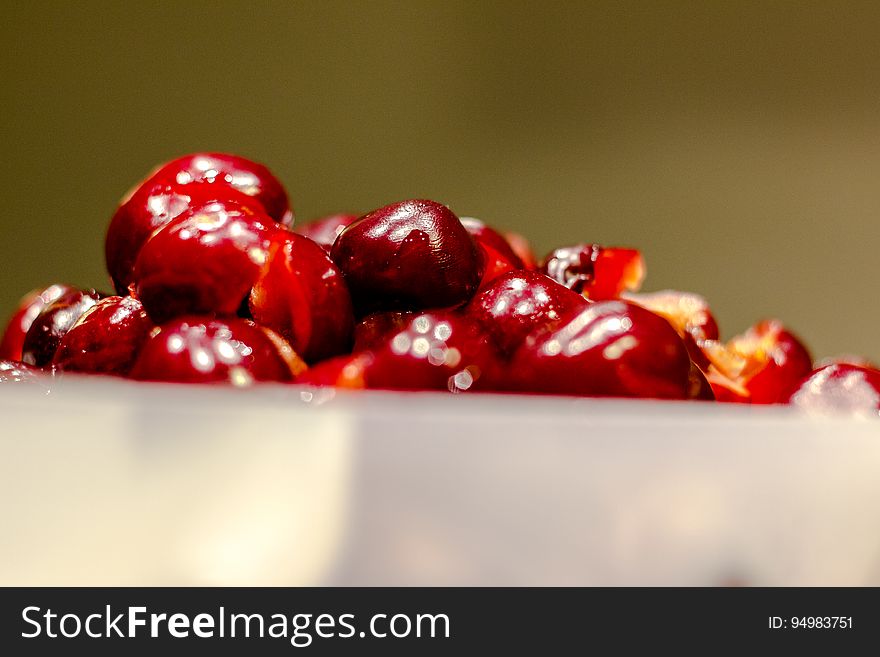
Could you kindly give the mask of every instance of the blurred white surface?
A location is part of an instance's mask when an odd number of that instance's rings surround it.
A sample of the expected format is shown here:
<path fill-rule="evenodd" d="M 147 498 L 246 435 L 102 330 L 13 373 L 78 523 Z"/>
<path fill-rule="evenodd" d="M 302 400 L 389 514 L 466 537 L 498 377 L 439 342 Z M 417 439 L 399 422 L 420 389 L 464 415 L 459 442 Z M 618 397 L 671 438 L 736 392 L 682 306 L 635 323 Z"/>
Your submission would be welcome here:
<path fill-rule="evenodd" d="M 4 385 L 0 391 L 0 522 L 0 585 L 692 585 L 734 583 L 769 585 L 880 585 L 880 421 L 806 417 L 790 409 L 631 401 L 432 394 L 309 392 L 290 385 L 243 390 L 138 384 L 67 376 L 47 391 L 31 385 Z"/>

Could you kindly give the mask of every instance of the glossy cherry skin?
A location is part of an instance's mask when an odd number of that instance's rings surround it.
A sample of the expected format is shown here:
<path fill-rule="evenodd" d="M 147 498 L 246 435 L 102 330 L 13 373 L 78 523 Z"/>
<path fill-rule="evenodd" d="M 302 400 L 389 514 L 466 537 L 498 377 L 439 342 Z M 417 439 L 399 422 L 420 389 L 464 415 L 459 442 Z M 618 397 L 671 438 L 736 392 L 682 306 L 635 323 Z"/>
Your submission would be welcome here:
<path fill-rule="evenodd" d="M 234 316 L 261 275 L 273 251 L 282 247 L 278 237 L 283 230 L 264 214 L 255 213 L 248 208 L 232 202 L 214 202 L 188 210 L 152 235 L 142 248 L 135 265 L 134 286 L 138 297 L 152 320 L 158 324 L 186 314 L 214 314 L 220 316 Z"/>
<path fill-rule="evenodd" d="M 797 386 L 789 397 L 789 403 L 806 411 L 822 414 L 843 412 L 877 418 L 880 414 L 880 370 L 873 368 L 841 363 L 835 363 L 812 371 L 808 377 Z"/>
<path fill-rule="evenodd" d="M 514 268 L 519 269 L 525 268 L 521 259 L 514 250 L 503 235 L 493 228 L 478 219 L 470 217 L 463 217 L 459 220 L 476 242 L 484 244 L 493 248 L 503 259 L 512 264 Z"/>
<path fill-rule="evenodd" d="M 23 297 L 9 321 L 0 341 L 0 360 L 21 361 L 22 357 L 22 350 L 26 334 L 36 318 L 47 306 L 57 300 L 62 296 L 74 290 L 71 286 L 60 284 L 55 284 L 43 289 L 33 290 Z"/>
<path fill-rule="evenodd" d="M 147 179 L 151 182 L 174 183 L 181 185 L 195 184 L 231 188 L 256 199 L 271 218 L 284 225 L 293 225 L 293 215 L 287 193 L 280 181 L 264 165 L 240 156 L 221 153 L 196 153 L 177 158 L 157 168 Z"/>
<path fill-rule="evenodd" d="M 667 319 L 679 333 L 686 345 L 693 361 L 705 372 L 711 364 L 702 347 L 707 340 L 719 340 L 718 325 L 705 299 L 697 294 L 672 290 L 666 290 L 652 293 L 624 293 L 621 298 L 637 304 Z"/>
<path fill-rule="evenodd" d="M 294 228 L 294 232 L 309 238 L 318 244 L 322 248 L 329 253 L 333 244 L 338 236 L 345 228 L 356 220 L 360 216 L 355 214 L 333 214 L 309 222 L 305 224 L 298 225 Z"/>
<path fill-rule="evenodd" d="M 53 358 L 53 363 L 58 370 L 121 375 L 127 374 L 154 326 L 138 300 L 131 297 L 110 296 L 100 300 L 82 315 L 63 337 Z"/>
<path fill-rule="evenodd" d="M 398 333 L 405 330 L 417 313 L 410 311 L 406 312 L 390 311 L 369 314 L 356 324 L 354 332 L 354 344 L 353 351 L 358 352 L 381 349 Z"/>
<path fill-rule="evenodd" d="M 104 295 L 92 289 L 88 290 L 71 289 L 43 309 L 31 325 L 25 337 L 22 350 L 22 360 L 27 364 L 42 368 L 51 365 L 57 349 L 64 336 L 84 313 L 95 305 Z"/>
<path fill-rule="evenodd" d="M 286 231 L 278 234 L 279 248 L 272 248 L 267 267 L 252 288 L 249 304 L 250 314 L 256 322 L 275 331 L 288 340 L 294 349 L 306 362 L 313 363 L 349 351 L 351 347 L 354 319 L 351 299 L 341 272 L 323 249 L 309 238 Z"/>
<path fill-rule="evenodd" d="M 119 206 L 110 223 L 105 240 L 105 256 L 107 267 L 117 293 L 122 296 L 129 294 L 129 287 L 132 283 L 134 265 L 142 247 L 154 232 L 185 212 L 195 207 L 200 207 L 212 202 L 234 202 L 258 213 L 266 213 L 259 200 L 228 186 L 193 184 L 182 185 L 178 183 L 148 180 L 141 185 Z"/>
<path fill-rule="evenodd" d="M 624 291 L 637 291 L 644 277 L 645 269 L 640 252 L 634 249 L 602 247 L 596 244 L 581 244 L 557 249 L 547 256 L 542 264 L 541 271 L 560 283 L 592 300 L 607 300 L 619 298 Z"/>
<path fill-rule="evenodd" d="M 28 365 L 19 361 L 4 359 L 0 359 L 0 384 L 5 383 L 38 382 L 43 380 L 47 377 L 47 373 L 43 370 Z"/>
<path fill-rule="evenodd" d="M 409 200 L 386 206 L 365 215 L 348 226 L 337 238 L 331 250 L 331 256 L 343 272 L 359 316 L 382 310 L 417 310 L 455 307 L 467 302 L 476 290 L 481 280 L 483 265 L 479 251 L 471 237 L 454 213 L 446 206 L 427 200 Z"/>
<path fill-rule="evenodd" d="M 691 387 L 690 376 L 691 362 L 681 338 L 666 320 L 637 305 L 622 301 L 595 302 L 553 330 L 539 330 L 528 337 L 514 354 L 509 368 L 511 379 L 519 390 L 535 392 L 591 396 L 641 397 L 671 399 L 688 399 Z"/>
<path fill-rule="evenodd" d="M 132 379 L 189 383 L 226 383 L 239 386 L 245 386 L 260 381 L 290 381 L 306 369 L 305 364 L 282 338 L 273 332 L 258 326 L 249 320 L 231 319 L 220 320 L 202 317 L 186 317 L 177 319 L 154 330 L 142 348 L 131 372 Z"/>
<path fill-rule="evenodd" d="M 339 387 L 408 390 L 447 390 L 454 392 L 491 389 L 499 375 L 500 357 L 482 329 L 476 322 L 462 315 L 448 311 L 415 314 L 405 329 L 394 334 L 386 344 L 375 350 L 360 352 L 321 363 L 297 382 L 317 385 L 335 385 Z"/>
<path fill-rule="evenodd" d="M 588 302 L 578 294 L 536 271 L 519 270 L 512 271 L 497 278 L 485 288 L 481 289 L 464 310 L 465 314 L 479 322 L 489 334 L 502 353 L 509 355 L 519 347 L 528 335 L 539 329 L 553 329 L 565 320 L 586 307 Z"/>

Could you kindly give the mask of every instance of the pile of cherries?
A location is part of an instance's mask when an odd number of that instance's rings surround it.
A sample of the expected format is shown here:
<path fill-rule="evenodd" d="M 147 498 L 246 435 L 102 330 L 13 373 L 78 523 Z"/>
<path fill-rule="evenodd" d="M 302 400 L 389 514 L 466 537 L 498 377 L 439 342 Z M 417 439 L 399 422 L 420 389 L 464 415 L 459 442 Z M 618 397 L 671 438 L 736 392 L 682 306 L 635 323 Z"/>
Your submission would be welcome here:
<path fill-rule="evenodd" d="M 806 346 L 778 321 L 764 321 L 725 343 L 703 297 L 685 292 L 638 293 L 645 271 L 639 251 L 586 243 L 557 249 L 538 262 L 522 236 L 502 233 L 474 218 L 459 218 L 447 206 L 428 200 L 405 200 L 360 215 L 336 214 L 296 228 L 286 190 L 265 166 L 237 156 L 207 153 L 185 156 L 160 166 L 126 197 L 113 216 L 106 237 L 106 261 L 116 295 L 57 284 L 28 294 L 10 321 L 0 344 L 0 381 L 22 381 L 63 372 L 116 375 L 140 380 L 244 385 L 264 381 L 377 389 L 521 392 L 772 404 L 791 402 L 810 407 L 847 407 L 876 414 L 880 406 L 880 370 L 859 359 L 843 359 L 814 366 Z"/>

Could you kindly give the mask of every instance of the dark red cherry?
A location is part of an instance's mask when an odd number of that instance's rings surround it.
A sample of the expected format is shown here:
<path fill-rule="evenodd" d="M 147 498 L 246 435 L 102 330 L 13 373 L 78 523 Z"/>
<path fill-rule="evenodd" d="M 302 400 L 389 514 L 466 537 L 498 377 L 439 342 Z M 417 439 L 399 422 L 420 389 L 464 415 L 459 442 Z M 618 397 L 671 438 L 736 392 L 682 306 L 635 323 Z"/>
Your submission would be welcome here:
<path fill-rule="evenodd" d="M 389 342 L 394 335 L 406 329 L 416 314 L 412 312 L 389 311 L 369 314 L 356 324 L 354 332 L 354 352 L 379 349 Z"/>
<path fill-rule="evenodd" d="M 0 342 L 0 360 L 21 361 L 22 357 L 22 349 L 27 332 L 36 318 L 47 306 L 74 289 L 70 286 L 61 284 L 55 284 L 43 289 L 33 290 L 23 297 L 7 325 Z"/>
<path fill-rule="evenodd" d="M 19 361 L 3 359 L 0 362 L 0 384 L 5 383 L 36 382 L 43 382 L 49 376 L 45 371 L 28 365 Z"/>
<path fill-rule="evenodd" d="M 477 242 L 489 246 L 516 269 L 522 269 L 524 265 L 522 260 L 513 249 L 504 236 L 493 228 L 478 219 L 470 217 L 462 217 L 461 222 L 465 227 L 468 232 Z"/>
<path fill-rule="evenodd" d="M 359 215 L 351 214 L 333 214 L 309 222 L 305 224 L 299 224 L 294 228 L 294 232 L 309 238 L 315 242 L 329 253 L 332 246 L 338 236 L 342 231 L 346 227 L 356 220 Z"/>
<path fill-rule="evenodd" d="M 689 388 L 687 398 L 700 401 L 716 401 L 716 396 L 712 386 L 703 372 L 696 364 L 692 362 L 689 374 Z"/>
<path fill-rule="evenodd" d="M 150 175 L 148 182 L 174 183 L 181 185 L 197 184 L 231 188 L 256 199 L 271 218 L 284 225 L 293 225 L 293 216 L 287 193 L 280 181 L 264 165 L 240 156 L 221 153 L 195 153 L 178 158 L 161 166 Z"/>
<path fill-rule="evenodd" d="M 588 302 L 581 296 L 539 272 L 522 270 L 507 273 L 497 278 L 485 288 L 479 291 L 464 310 L 466 314 L 481 323 L 484 329 L 503 353 L 510 354 L 520 345 L 527 336 L 539 328 L 552 329 L 567 318 L 585 308 Z"/>
<path fill-rule="evenodd" d="M 53 363 L 59 370 L 124 375 L 128 373 L 154 325 L 148 318 L 140 302 L 132 297 L 111 296 L 100 300 L 82 315 L 63 337 L 54 356 Z"/>
<path fill-rule="evenodd" d="M 105 240 L 105 256 L 108 270 L 117 292 L 121 296 L 127 295 L 133 279 L 133 268 L 140 250 L 154 232 L 191 208 L 202 206 L 212 202 L 234 202 L 257 213 L 265 213 L 264 209 L 258 199 L 229 186 L 192 184 L 182 185 L 175 182 L 155 181 L 148 180 L 138 187 L 119 207 L 112 218 Z"/>
<path fill-rule="evenodd" d="M 596 244 L 581 244 L 554 250 L 543 262 L 541 270 L 556 281 L 592 300 L 606 300 L 619 298 L 624 291 L 638 291 L 645 274 L 644 264 L 640 252 L 633 249 L 603 247 Z"/>
<path fill-rule="evenodd" d="M 610 396 L 684 399 L 689 398 L 691 362 L 684 344 L 678 334 L 666 320 L 637 305 L 621 301 L 591 303 L 583 310 L 552 330 L 541 329 L 529 336 L 514 354 L 509 369 L 514 384 L 519 390 L 590 396 Z"/>
<path fill-rule="evenodd" d="M 185 317 L 177 319 L 154 330 L 142 349 L 131 372 L 131 377 L 142 380 L 193 383 L 227 383 L 239 386 L 245 386 L 258 381 L 290 381 L 307 368 L 284 339 L 271 331 L 260 327 L 248 320 L 232 318 L 223 320 L 195 317 Z"/>
<path fill-rule="evenodd" d="M 96 304 L 104 295 L 92 289 L 88 290 L 72 289 L 62 295 L 55 301 L 47 305 L 34 320 L 25 337 L 22 350 L 22 360 L 27 364 L 39 367 L 45 367 L 51 364 L 58 346 L 65 335 L 82 315 Z"/>
<path fill-rule="evenodd" d="M 381 310 L 414 310 L 455 307 L 468 301 L 480 283 L 483 265 L 476 245 L 456 215 L 446 206 L 427 200 L 409 200 L 386 206 L 359 218 L 342 231 L 331 249 L 331 256 L 343 272 L 357 310 L 362 315 Z"/>
<path fill-rule="evenodd" d="M 152 235 L 142 248 L 135 265 L 134 282 L 136 293 L 153 322 L 163 323 L 174 317 L 190 314 L 215 314 L 221 316 L 234 316 L 261 275 L 273 250 L 282 248 L 278 236 L 284 230 L 265 215 L 253 212 L 248 208 L 232 202 L 213 202 L 203 206 L 188 210 Z"/>
<path fill-rule="evenodd" d="M 272 249 L 267 266 L 250 293 L 249 310 L 254 320 L 282 335 L 307 362 L 311 363 L 349 351 L 351 346 L 354 318 L 350 296 L 341 273 L 329 256 L 320 246 L 307 237 L 285 231 L 278 236 L 280 247 Z"/>
<path fill-rule="evenodd" d="M 812 371 L 808 377 L 797 386 L 789 397 L 789 402 L 793 405 L 809 412 L 821 414 L 848 413 L 877 418 L 880 413 L 880 370 L 873 368 L 841 363 L 834 363 Z"/>

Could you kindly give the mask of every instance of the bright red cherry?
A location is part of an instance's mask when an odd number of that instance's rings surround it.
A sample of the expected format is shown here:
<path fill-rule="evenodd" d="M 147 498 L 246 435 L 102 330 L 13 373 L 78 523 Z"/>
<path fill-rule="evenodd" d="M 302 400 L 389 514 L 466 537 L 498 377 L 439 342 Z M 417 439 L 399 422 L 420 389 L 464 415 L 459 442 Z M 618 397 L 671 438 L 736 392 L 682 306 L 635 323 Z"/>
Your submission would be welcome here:
<path fill-rule="evenodd" d="M 396 334 L 406 329 L 417 313 L 409 311 L 405 312 L 390 311 L 369 314 L 356 324 L 354 332 L 354 351 L 358 352 L 381 349 Z"/>
<path fill-rule="evenodd" d="M 292 225 L 293 217 L 287 193 L 280 181 L 264 165 L 240 156 L 220 153 L 195 153 L 178 158 L 161 166 L 149 176 L 148 182 L 175 183 L 179 185 L 197 184 L 231 188 L 256 199 L 271 218 L 284 225 Z"/>
<path fill-rule="evenodd" d="M 96 304 L 104 295 L 92 289 L 88 290 L 71 289 L 53 302 L 47 305 L 33 321 L 25 337 L 22 349 L 22 361 L 27 364 L 42 368 L 51 364 L 58 346 L 65 335 L 82 315 Z"/>
<path fill-rule="evenodd" d="M 212 202 L 234 202 L 257 213 L 265 213 L 264 209 L 258 199 L 227 186 L 194 184 L 180 185 L 175 182 L 147 181 L 137 188 L 118 208 L 111 221 L 105 240 L 105 256 L 108 270 L 117 292 L 121 296 L 127 295 L 133 280 L 133 267 L 142 247 L 154 232 L 185 212 L 195 207 L 200 207 Z"/>
<path fill-rule="evenodd" d="M 127 374 L 154 325 L 148 318 L 140 302 L 132 297 L 111 296 L 100 300 L 82 315 L 63 337 L 53 358 L 53 363 L 59 370 L 122 375 Z"/>
<path fill-rule="evenodd" d="M 317 364 L 297 378 L 296 383 L 305 385 L 320 386 L 331 386 L 349 389 L 364 389 L 368 387 L 366 379 L 368 371 L 375 361 L 376 357 L 372 351 L 360 351 L 353 354 L 334 357 Z"/>
<path fill-rule="evenodd" d="M 252 212 L 249 208 L 230 202 L 213 202 L 203 206 L 188 210 L 151 236 L 141 250 L 135 265 L 134 282 L 136 293 L 153 322 L 163 323 L 174 317 L 189 314 L 215 314 L 221 316 L 234 316 L 263 272 L 273 250 L 281 248 L 278 237 L 282 229 L 265 215 Z"/>
<path fill-rule="evenodd" d="M 299 224 L 294 229 L 295 232 L 311 239 L 329 253 L 333 244 L 340 233 L 349 225 L 357 219 L 360 215 L 350 214 L 333 214 L 309 222 L 305 224 Z"/>
<path fill-rule="evenodd" d="M 306 369 L 305 364 L 280 336 L 247 320 L 235 319 L 218 320 L 209 318 L 185 317 L 177 319 L 154 330 L 142 349 L 131 371 L 131 378 L 143 380 L 192 383 L 227 383 L 238 386 L 245 386 L 260 381 L 290 381 Z"/>
<path fill-rule="evenodd" d="M 809 352 L 802 342 L 777 320 L 761 321 L 746 332 L 725 344 L 712 340 L 706 341 L 700 346 L 711 364 L 707 374 L 719 400 L 760 404 L 784 403 L 793 387 L 812 371 L 812 360 Z"/>
<path fill-rule="evenodd" d="M 340 271 L 324 250 L 309 238 L 286 231 L 278 234 L 279 248 L 272 249 L 267 266 L 251 290 L 249 305 L 251 315 L 256 322 L 281 334 L 307 362 L 311 363 L 349 351 L 351 346 L 354 318 L 350 296 Z"/>
<path fill-rule="evenodd" d="M 61 284 L 55 284 L 43 289 L 33 290 L 23 297 L 13 315 L 9 321 L 0 341 L 0 360 L 21 361 L 22 357 L 22 349 L 27 332 L 36 318 L 46 307 L 74 289 L 70 286 Z"/>
<path fill-rule="evenodd" d="M 478 219 L 470 217 L 462 217 L 461 222 L 465 227 L 468 232 L 478 243 L 482 243 L 491 247 L 504 259 L 513 265 L 517 269 L 525 268 L 523 262 L 503 235 L 493 228 Z"/>
<path fill-rule="evenodd" d="M 357 310 L 362 315 L 381 310 L 415 310 L 455 307 L 468 301 L 480 283 L 483 266 L 479 251 L 471 237 L 456 215 L 446 206 L 427 200 L 408 200 L 383 207 L 359 218 L 342 231 L 331 249 L 331 256 L 343 272 Z"/>
<path fill-rule="evenodd" d="M 603 247 L 596 244 L 582 244 L 574 246 L 556 249 L 544 261 L 541 270 L 556 281 L 592 300 L 606 300 L 619 298 L 624 291 L 638 291 L 645 276 L 644 262 L 639 251 L 632 249 Z"/>
<path fill-rule="evenodd" d="M 509 370 L 517 388 L 525 391 L 594 396 L 648 397 L 652 398 L 685 399 L 689 397 L 691 386 L 690 376 L 691 362 L 681 338 L 666 320 L 637 305 L 622 301 L 595 302 L 553 330 L 540 329 L 529 337 L 514 354 Z"/>
<path fill-rule="evenodd" d="M 524 270 L 512 271 L 497 278 L 486 287 L 479 291 L 464 310 L 465 314 L 480 322 L 503 353 L 510 354 L 523 342 L 528 335 L 539 328 L 552 329 L 567 318 L 585 308 L 588 302 L 581 296 L 539 272 Z"/>
<path fill-rule="evenodd" d="M 876 418 L 880 413 L 880 370 L 843 363 L 835 363 L 815 370 L 796 388 L 789 398 L 791 404 L 809 412 L 823 414 L 847 412 Z"/>

